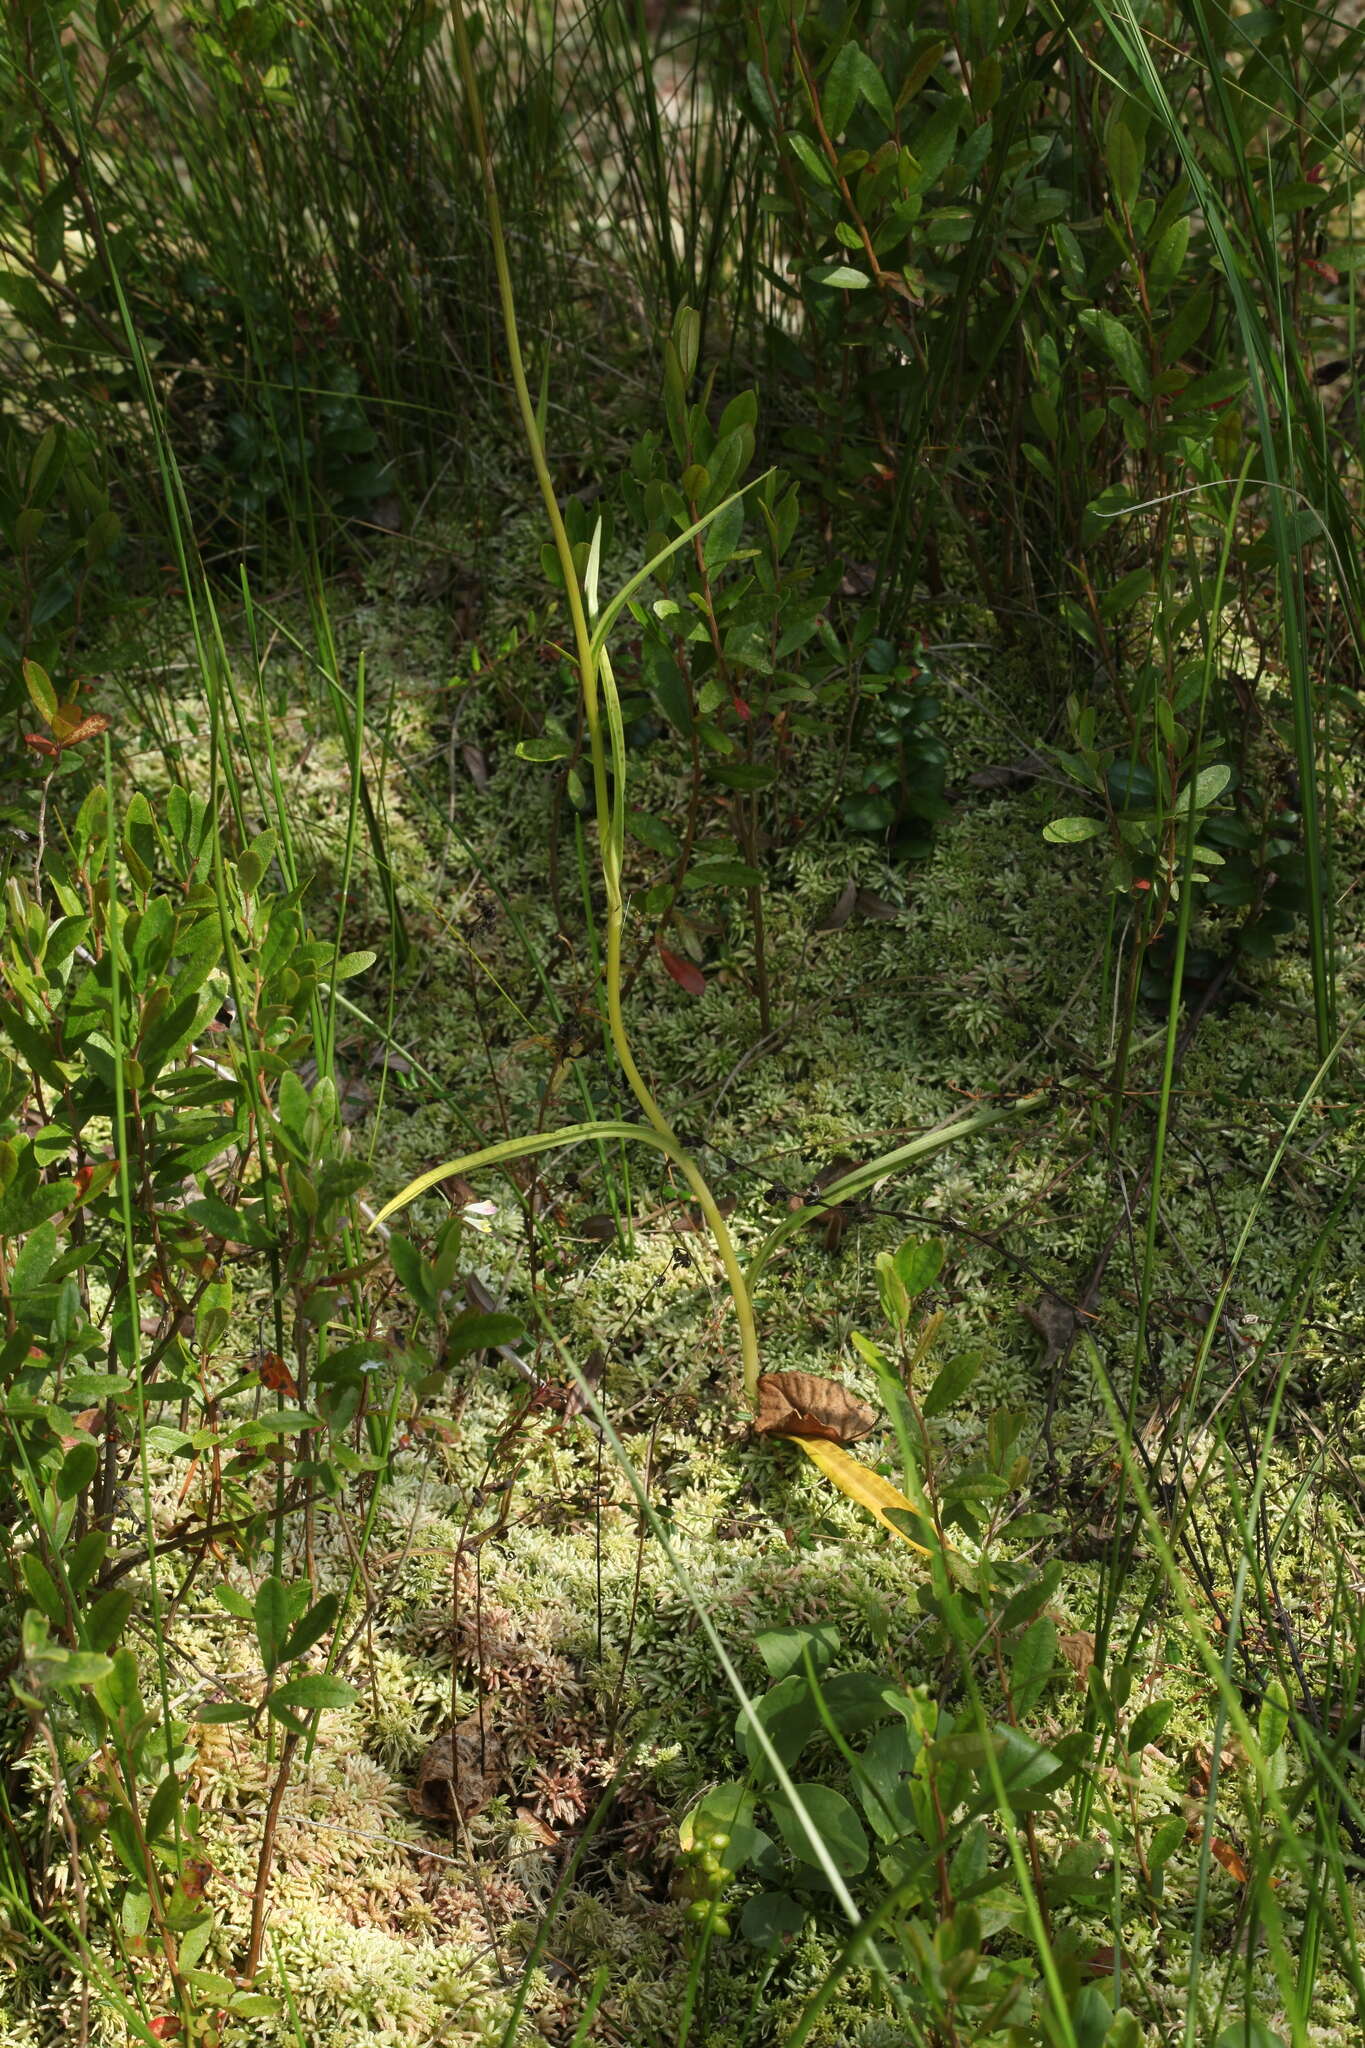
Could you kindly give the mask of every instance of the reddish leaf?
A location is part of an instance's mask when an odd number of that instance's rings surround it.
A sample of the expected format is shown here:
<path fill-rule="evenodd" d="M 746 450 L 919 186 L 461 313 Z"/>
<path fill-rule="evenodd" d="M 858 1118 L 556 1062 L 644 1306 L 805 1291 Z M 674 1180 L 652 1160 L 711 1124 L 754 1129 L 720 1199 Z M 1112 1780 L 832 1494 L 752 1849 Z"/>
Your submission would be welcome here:
<path fill-rule="evenodd" d="M 61 702 L 48 721 L 58 742 L 65 746 L 71 732 L 81 721 L 82 715 L 77 705 L 71 699 Z"/>
<path fill-rule="evenodd" d="M 267 1350 L 262 1353 L 259 1365 L 259 1376 L 262 1384 L 270 1390 L 296 1398 L 298 1390 L 296 1383 L 285 1362 L 277 1353 Z"/>
<path fill-rule="evenodd" d="M 1102 1945 L 1096 1947 L 1085 1960 L 1083 1967 L 1091 1974 L 1098 1976 L 1107 1976 L 1112 1975 L 1116 1962 L 1121 1965 L 1124 1959 L 1124 1952 L 1109 1945 Z"/>
<path fill-rule="evenodd" d="M 59 746 L 43 735 L 33 734 L 24 734 L 25 744 L 41 754 L 52 759 L 58 758 L 61 750 Z"/>
<path fill-rule="evenodd" d="M 180 1885 L 185 1897 L 196 1902 L 204 1896 L 208 1881 L 213 1873 L 214 1867 L 206 1858 L 189 1858 L 180 1871 Z"/>
<path fill-rule="evenodd" d="M 702 995 L 706 986 L 706 978 L 696 965 L 659 944 L 657 949 L 662 964 L 669 975 L 685 992 L 695 996 Z"/>
<path fill-rule="evenodd" d="M 1245 1863 L 1239 1852 L 1229 1843 L 1218 1837 L 1211 1837 L 1209 1846 L 1211 1853 L 1234 1880 L 1239 1883 L 1246 1883 L 1249 1878 L 1249 1872 Z"/>
<path fill-rule="evenodd" d="M 101 735 L 109 729 L 110 721 L 106 715 L 95 713 L 82 719 L 64 735 L 63 742 L 65 746 L 77 745 L 88 739 Z"/>

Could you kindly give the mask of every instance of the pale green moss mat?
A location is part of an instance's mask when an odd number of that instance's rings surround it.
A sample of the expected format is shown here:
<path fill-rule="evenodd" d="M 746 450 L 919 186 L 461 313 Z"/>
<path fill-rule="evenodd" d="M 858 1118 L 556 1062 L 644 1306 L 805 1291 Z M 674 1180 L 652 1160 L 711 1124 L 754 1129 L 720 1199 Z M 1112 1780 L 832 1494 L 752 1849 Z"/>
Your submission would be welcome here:
<path fill-rule="evenodd" d="M 568 2043 L 598 1965 L 610 1972 L 595 2041 L 669 2043 L 688 1965 L 682 1917 L 668 1884 L 677 1821 L 701 1788 L 740 1770 L 733 1706 L 688 1601 L 587 1424 L 537 1414 L 500 1461 L 497 1447 L 521 1388 L 499 1367 L 461 1388 L 453 1427 L 414 1434 L 385 1487 L 346 1664 L 359 1704 L 330 1716 L 283 1800 L 262 1986 L 286 1994 L 280 2014 L 230 2027 L 231 2044 L 500 2041 L 523 1957 L 571 1836 L 629 1741 L 638 1745 L 613 1824 L 557 1920 L 523 2020 L 527 2043 Z M 680 1128 L 696 1137 L 743 1252 L 772 1225 L 771 1187 L 801 1189 L 831 1156 L 878 1153 L 963 1106 L 965 1091 L 1026 1087 L 1104 1060 L 1112 989 L 1100 977 L 1109 898 L 1100 855 L 1041 842 L 1058 794 L 1042 783 L 1014 795 L 965 793 L 929 861 L 906 874 L 829 828 L 778 858 L 768 933 L 781 1036 L 758 1053 L 742 918 L 728 912 L 736 972 L 689 999 L 648 964 L 629 1005 L 640 1061 Z M 601 1352 L 606 1406 L 742 1674 L 761 1685 L 753 1635 L 783 1622 L 833 1622 L 848 1658 L 916 1680 L 915 1563 L 784 1446 L 754 1442 L 741 1411 L 734 1322 L 707 1239 L 675 1229 L 683 1201 L 645 1154 L 629 1161 L 635 1244 L 626 1256 L 579 1228 L 609 1205 L 600 1164 L 586 1149 L 549 1159 L 539 1310 L 575 1363 Z M 488 1136 L 581 1116 L 580 1083 L 603 1113 L 619 1114 L 624 1094 L 599 1051 L 558 1076 L 554 1028 L 503 906 L 511 906 L 568 1007 L 593 987 L 570 839 L 560 849 L 572 956 L 557 938 L 545 878 L 548 772 L 515 759 L 501 704 L 448 646 L 448 622 L 401 591 L 369 594 L 341 624 L 344 655 L 366 648 L 371 710 L 391 718 L 381 809 L 418 956 L 398 991 L 392 1028 Z M 1020 1312 L 1047 1285 L 1078 1296 L 1119 1212 L 1083 1089 L 884 1185 L 832 1253 L 810 1232 L 792 1241 L 758 1293 L 765 1366 L 833 1372 L 873 1395 L 848 1333 L 878 1330 L 873 1255 L 908 1235 L 944 1235 L 950 1256 L 940 1293 L 954 1341 L 984 1348 L 988 1364 L 948 1434 L 974 1443 L 985 1411 L 1010 1404 L 1040 1421 L 1049 1393 L 1038 1336 Z M 1313 1059 L 1305 962 L 1295 946 L 1238 972 L 1239 1001 L 1203 1020 L 1185 1066 L 1161 1215 L 1155 1337 L 1137 1414 L 1147 1425 L 1182 1384 L 1215 1286 Z M 1274 1454 L 1267 1495 L 1282 1596 L 1307 1633 L 1331 1600 L 1338 1558 L 1365 1550 L 1354 1414 L 1362 1332 L 1362 1222 L 1354 1215 L 1334 1234 L 1293 1347 L 1291 1422 Z M 1228 1307 L 1238 1344 L 1263 1334 L 1359 1153 L 1359 1135 L 1312 1117 L 1301 1128 L 1256 1223 Z M 222 1933 L 207 1961 L 226 1968 L 242 1950 L 270 1767 L 260 1745 L 230 1726 L 198 1731 L 194 1764 Z M 273 733 L 296 832 L 320 874 L 314 914 L 325 927 L 344 832 L 345 760 L 292 656 L 269 669 Z M 1119 1469 L 1085 1352 L 1075 1350 L 1057 1392 L 1054 1437 L 1070 1561 L 1057 1605 L 1075 1631 L 1090 1627 L 1096 1574 L 1082 1538 L 1105 1523 Z M 480 1702 L 505 1756 L 503 1785 L 460 1842 L 411 1811 L 405 1791 L 432 1735 Z M 1138 1802 L 1150 1816 L 1180 1807 L 1189 1750 L 1212 1739 L 1213 1701 L 1169 1606 L 1159 1606 L 1149 1646 L 1152 1691 L 1178 1701 L 1177 1717 L 1143 1763 Z M 1031 679 L 989 649 L 942 660 L 953 783 L 1017 750 L 981 702 L 1026 703 Z M 1193 1849 L 1172 1862 L 1162 1931 L 1135 1917 L 1125 1932 L 1154 2044 L 1179 2041 L 1185 2015 L 1180 1939 L 1195 1878 Z M 19 1943 L 0 1948 L 0 2048 L 39 2048 L 74 2037 L 80 1998 L 70 1981 Z M 167 1644 L 173 1683 L 186 1705 L 258 1670 L 253 1643 L 197 1582 Z M 412 1088 L 352 1140 L 374 1150 L 373 1202 L 469 1142 L 447 1108 Z M 527 1307 L 524 1222 L 507 1180 L 488 1174 L 470 1263 L 514 1306 Z M 781 2040 L 838 1948 L 834 1927 L 804 1934 L 767 1990 L 755 2041 Z M 1125 1242 L 1109 1264 L 1093 1327 L 1124 1394 L 1137 1321 L 1133 1253 Z M 755 1955 L 738 1940 L 714 1954 L 707 2044 L 738 2040 L 760 1983 Z M 810 2040 L 884 2048 L 902 2039 L 855 1973 Z M 1214 1873 L 1201 1987 L 1212 2013 L 1224 1972 L 1239 1976 L 1237 1883 Z M 902 919 L 816 935 L 810 926 L 850 875 L 906 907 Z M 1360 1000 L 1359 865 L 1345 871 L 1339 968 L 1343 1016 Z M 1121 1157 L 1136 1175 L 1148 1143 L 1151 1061 L 1135 1068 Z M 1324 2045 L 1358 2038 L 1347 1986 L 1324 1982 L 1311 2034 Z M 347 911 L 351 944 L 382 937 L 382 897 L 367 870 Z M 1080 1694 L 1063 1676 L 1036 1710 L 1040 1740 L 1074 1726 Z M 339 1518 L 318 1515 L 320 1574 L 344 1584 L 352 1554 Z M 635 802 L 667 802 L 672 774 L 661 749 L 640 763 Z M 490 782 L 480 791 L 447 743 L 455 703 L 461 742 L 484 748 Z M 506 1526 L 461 1567 L 453 1615 L 456 1550 L 494 1518 L 506 1477 Z M 100 2048 L 129 2038 L 113 2005 L 96 1997 L 86 2023 Z M 1227 1502 L 1213 1473 L 1199 1522 L 1215 1556 Z M 251 1351 L 265 1294 L 239 1286 L 240 1353 Z M 532 646 L 508 663 L 514 686 L 545 697 Z M 1230 1392 L 1228 1353 L 1215 1349 L 1206 1403 Z M 375 1045 L 358 1026 L 342 1052 L 360 1074 Z M 818 757 L 805 764 L 813 809 L 830 795 Z M 1124 1593 L 1130 1623 L 1150 1585 L 1145 1566 Z M 1316 1443 L 1326 1450 L 1307 1489 L 1297 1480 Z M 1268 1963 L 1262 2010 L 1277 2007 Z"/>

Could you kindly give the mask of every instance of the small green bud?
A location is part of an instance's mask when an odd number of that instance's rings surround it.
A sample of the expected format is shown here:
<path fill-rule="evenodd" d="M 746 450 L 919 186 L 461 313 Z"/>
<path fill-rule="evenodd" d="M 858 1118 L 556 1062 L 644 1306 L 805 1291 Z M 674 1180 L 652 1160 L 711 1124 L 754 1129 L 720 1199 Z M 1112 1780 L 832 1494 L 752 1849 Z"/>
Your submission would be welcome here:
<path fill-rule="evenodd" d="M 1258 1732 L 1262 1746 L 1267 1756 L 1273 1756 L 1279 1751 L 1287 1735 L 1289 1722 L 1289 1707 L 1288 1696 L 1282 1681 L 1277 1677 L 1269 1680 L 1260 1711 Z"/>

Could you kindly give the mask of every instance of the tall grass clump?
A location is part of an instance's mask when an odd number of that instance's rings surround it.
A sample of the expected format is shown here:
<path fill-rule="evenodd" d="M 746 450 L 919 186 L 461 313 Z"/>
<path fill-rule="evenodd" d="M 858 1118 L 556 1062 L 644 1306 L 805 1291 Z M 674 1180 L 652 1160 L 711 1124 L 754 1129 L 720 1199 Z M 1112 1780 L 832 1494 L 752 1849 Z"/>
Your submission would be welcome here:
<path fill-rule="evenodd" d="M 305 548 L 328 538 L 336 522 L 393 527 L 435 489 L 467 481 L 480 430 L 496 434 L 506 402 L 490 349 L 496 301 L 465 106 L 454 79 L 448 26 L 433 8 L 391 9 L 347 2 L 304 17 L 283 8 L 192 7 L 160 15 L 135 8 L 19 7 L 7 17 L 3 364 L 16 433 L 60 422 L 113 478 L 138 537 L 154 548 L 163 533 L 155 496 L 144 489 L 150 430 L 113 287 L 116 271 L 156 377 L 158 397 L 209 552 L 259 551 L 276 527 L 301 531 Z M 575 363 L 594 288 L 570 282 L 564 267 L 565 215 L 579 148 L 553 21 L 495 10 L 476 29 L 478 63 L 508 166 L 521 266 L 547 319 L 536 345 Z M 288 568 L 288 542 L 277 545 L 271 574 Z"/>

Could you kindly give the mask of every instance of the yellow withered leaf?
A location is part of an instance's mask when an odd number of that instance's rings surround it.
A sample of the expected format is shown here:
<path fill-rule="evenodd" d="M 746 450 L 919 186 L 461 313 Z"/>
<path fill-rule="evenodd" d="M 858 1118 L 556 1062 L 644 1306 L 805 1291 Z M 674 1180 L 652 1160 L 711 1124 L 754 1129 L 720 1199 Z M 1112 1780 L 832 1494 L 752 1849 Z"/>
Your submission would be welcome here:
<path fill-rule="evenodd" d="M 894 1509 L 919 1515 L 921 1511 L 888 1480 L 853 1457 L 837 1444 L 826 1440 L 797 1437 L 792 1438 L 819 1469 L 850 1499 L 867 1510 L 888 1529 L 922 1555 L 930 1555 L 929 1549 L 912 1538 L 888 1516 L 887 1509 Z"/>

